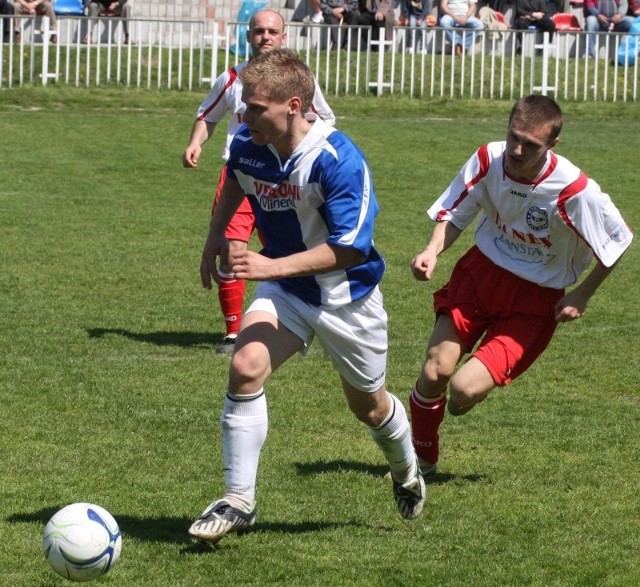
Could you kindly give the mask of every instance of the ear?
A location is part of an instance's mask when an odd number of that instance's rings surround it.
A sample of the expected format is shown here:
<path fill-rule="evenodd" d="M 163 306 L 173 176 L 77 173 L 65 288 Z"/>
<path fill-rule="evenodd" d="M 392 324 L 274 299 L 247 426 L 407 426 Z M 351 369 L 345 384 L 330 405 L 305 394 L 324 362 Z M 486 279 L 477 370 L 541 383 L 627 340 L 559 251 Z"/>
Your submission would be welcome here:
<path fill-rule="evenodd" d="M 289 113 L 290 115 L 294 115 L 298 114 L 301 110 L 302 107 L 302 103 L 300 98 L 296 96 L 293 96 L 293 97 L 289 99 Z"/>

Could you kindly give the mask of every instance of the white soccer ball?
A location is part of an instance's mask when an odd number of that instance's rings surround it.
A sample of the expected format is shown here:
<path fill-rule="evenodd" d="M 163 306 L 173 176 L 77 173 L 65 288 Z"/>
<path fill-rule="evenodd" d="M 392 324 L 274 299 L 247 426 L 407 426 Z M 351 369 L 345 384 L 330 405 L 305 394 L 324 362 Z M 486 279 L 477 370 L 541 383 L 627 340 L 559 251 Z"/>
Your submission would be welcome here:
<path fill-rule="evenodd" d="M 54 514 L 45 527 L 43 542 L 45 557 L 50 566 L 60 575 L 73 581 L 83 582 L 93 580 L 105 574 L 118 561 L 122 546 L 122 538 L 117 522 L 104 508 L 90 503 L 75 503 L 65 507 Z"/>

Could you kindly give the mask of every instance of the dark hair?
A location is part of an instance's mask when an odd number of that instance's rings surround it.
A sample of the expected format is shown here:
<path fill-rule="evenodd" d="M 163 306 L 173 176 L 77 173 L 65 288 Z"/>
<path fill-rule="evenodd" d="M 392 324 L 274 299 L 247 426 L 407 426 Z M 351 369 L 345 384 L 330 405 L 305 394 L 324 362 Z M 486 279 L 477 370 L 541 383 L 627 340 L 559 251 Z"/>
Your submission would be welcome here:
<path fill-rule="evenodd" d="M 547 96 L 539 95 L 529 95 L 518 100 L 514 105 L 511 111 L 509 119 L 510 124 L 516 118 L 528 127 L 535 127 L 550 126 L 548 141 L 550 142 L 556 139 L 559 135 L 561 131 L 563 123 L 563 118 L 561 109 L 555 101 Z"/>

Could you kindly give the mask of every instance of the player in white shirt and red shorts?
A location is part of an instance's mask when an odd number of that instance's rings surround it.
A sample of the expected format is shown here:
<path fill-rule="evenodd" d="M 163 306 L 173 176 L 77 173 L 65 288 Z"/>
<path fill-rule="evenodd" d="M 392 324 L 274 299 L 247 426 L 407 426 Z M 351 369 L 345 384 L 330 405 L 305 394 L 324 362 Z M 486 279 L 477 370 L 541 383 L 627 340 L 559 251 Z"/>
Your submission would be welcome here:
<path fill-rule="evenodd" d="M 424 476 L 435 473 L 439 455 L 439 427 L 444 417 L 449 387 L 448 412 L 455 416 L 464 414 L 486 397 L 495 386 L 504 386 L 523 373 L 546 349 L 559 323 L 573 320 L 584 315 L 588 300 L 611 271 L 632 241 L 632 233 L 608 195 L 576 166 L 551 150 L 557 144 L 562 126 L 562 111 L 551 98 L 535 95 L 518 100 L 511 111 L 506 142 L 495 142 L 481 146 L 462 168 L 449 187 L 431 207 L 427 214 L 437 223 L 427 246 L 412 262 L 412 273 L 417 280 L 431 280 L 439 255 L 448 248 L 479 214 L 474 245 L 457 263 L 447 284 L 434 294 L 434 308 L 437 318 L 428 345 L 426 360 L 410 399 L 414 444 Z M 575 285 L 595 257 L 596 263 L 583 280 L 569 291 L 564 289 Z M 458 368 L 458 364 L 470 352 L 472 356 Z"/>
<path fill-rule="evenodd" d="M 242 87 L 239 75 L 249 62 L 244 62 L 222 73 L 215 81 L 210 91 L 198 109 L 188 145 L 183 155 L 183 166 L 196 169 L 203 145 L 212 135 L 217 125 L 230 112 L 227 128 L 227 135 L 222 157 L 224 161 L 228 160 L 231 141 L 241 125 L 245 106 L 241 99 Z M 225 337 L 217 347 L 218 353 L 231 354 L 240 325 L 245 295 L 245 281 L 231 276 L 225 261 L 220 272 L 227 276 L 217 287 L 220 306 L 225 320 Z M 281 15 L 274 10 L 266 9 L 256 12 L 251 18 L 247 33 L 247 38 L 251 48 L 251 55 L 256 56 L 268 51 L 281 48 L 286 40 L 285 24 Z M 241 205 L 228 227 L 227 232 L 231 251 L 245 250 L 256 225 L 250 204 L 246 199 Z M 317 83 L 310 118 L 319 117 L 331 125 L 335 125 L 335 118 Z M 223 164 L 214 199 L 213 210 L 217 204 L 226 175 L 226 165 Z"/>

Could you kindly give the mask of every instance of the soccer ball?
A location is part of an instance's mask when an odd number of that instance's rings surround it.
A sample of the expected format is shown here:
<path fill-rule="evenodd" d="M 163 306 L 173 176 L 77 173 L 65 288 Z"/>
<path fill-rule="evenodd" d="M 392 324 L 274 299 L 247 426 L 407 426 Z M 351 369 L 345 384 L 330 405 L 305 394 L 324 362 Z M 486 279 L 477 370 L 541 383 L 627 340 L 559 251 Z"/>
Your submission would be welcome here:
<path fill-rule="evenodd" d="M 46 559 L 50 566 L 60 575 L 73 581 L 83 582 L 93 580 L 105 574 L 117 561 L 120 555 L 122 546 L 122 538 L 117 522 L 104 508 L 90 503 L 75 503 L 65 507 L 54 514 L 45 527 L 43 539 L 43 546 Z"/>

